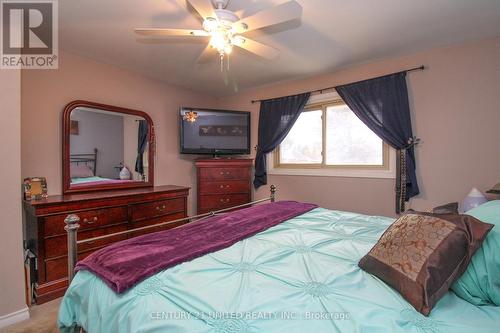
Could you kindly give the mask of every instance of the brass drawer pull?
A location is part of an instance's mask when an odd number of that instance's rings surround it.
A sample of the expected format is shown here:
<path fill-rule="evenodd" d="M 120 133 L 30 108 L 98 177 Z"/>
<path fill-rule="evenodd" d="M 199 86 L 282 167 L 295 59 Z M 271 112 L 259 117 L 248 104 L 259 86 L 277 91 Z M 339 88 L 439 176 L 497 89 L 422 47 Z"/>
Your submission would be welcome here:
<path fill-rule="evenodd" d="M 83 222 L 88 224 L 92 224 L 98 221 L 98 217 L 94 217 L 91 219 L 84 218 Z"/>
<path fill-rule="evenodd" d="M 227 171 L 226 172 L 222 171 L 221 170 L 220 175 L 229 175 L 227 176 L 231 175 L 231 172 Z"/>
<path fill-rule="evenodd" d="M 220 201 L 222 203 L 229 203 L 230 201 L 230 199 L 229 198 L 225 199 L 221 198 Z"/>
<path fill-rule="evenodd" d="M 161 205 L 163 206 L 158 206 L 157 205 L 156 210 L 161 211 L 166 209 L 166 205 Z"/>

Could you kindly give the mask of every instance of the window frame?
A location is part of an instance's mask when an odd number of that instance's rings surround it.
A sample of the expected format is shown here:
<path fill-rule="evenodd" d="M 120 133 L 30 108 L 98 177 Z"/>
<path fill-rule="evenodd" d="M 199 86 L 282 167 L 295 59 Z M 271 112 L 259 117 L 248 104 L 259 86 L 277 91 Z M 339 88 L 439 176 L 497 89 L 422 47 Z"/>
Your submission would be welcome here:
<path fill-rule="evenodd" d="M 353 177 L 370 178 L 395 178 L 395 150 L 382 140 L 382 147 L 383 161 L 382 165 L 366 165 L 352 164 L 338 165 L 326 164 L 327 126 L 327 109 L 332 106 L 345 105 L 345 102 L 335 93 L 329 93 L 329 98 L 323 98 L 318 101 L 313 100 L 314 95 L 306 106 L 303 112 L 318 111 L 322 111 L 322 163 L 282 163 L 280 160 L 280 145 L 268 156 L 269 174 L 298 175 L 327 176 Z"/>

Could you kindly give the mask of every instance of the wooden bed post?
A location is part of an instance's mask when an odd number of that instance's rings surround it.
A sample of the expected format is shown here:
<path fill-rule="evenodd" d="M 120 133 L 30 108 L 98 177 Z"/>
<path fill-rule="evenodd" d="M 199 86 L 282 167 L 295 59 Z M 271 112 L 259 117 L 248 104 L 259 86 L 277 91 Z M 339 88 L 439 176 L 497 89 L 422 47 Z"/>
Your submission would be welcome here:
<path fill-rule="evenodd" d="M 71 282 L 75 274 L 74 270 L 77 260 L 77 232 L 80 226 L 79 224 L 80 218 L 74 214 L 70 214 L 64 220 L 66 224 L 65 229 L 67 231 L 68 253 L 68 284 Z"/>
<path fill-rule="evenodd" d="M 276 189 L 277 189 L 275 185 L 273 183 L 270 187 L 270 191 L 271 195 L 270 196 L 270 200 L 271 202 L 275 202 L 275 197 Z"/>

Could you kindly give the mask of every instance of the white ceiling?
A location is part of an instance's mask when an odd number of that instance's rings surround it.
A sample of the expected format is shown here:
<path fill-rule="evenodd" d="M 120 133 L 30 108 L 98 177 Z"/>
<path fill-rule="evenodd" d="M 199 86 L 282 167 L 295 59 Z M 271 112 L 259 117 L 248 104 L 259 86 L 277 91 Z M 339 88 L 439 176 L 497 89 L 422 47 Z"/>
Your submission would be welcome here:
<path fill-rule="evenodd" d="M 205 46 L 204 42 L 182 39 L 157 42 L 139 40 L 132 31 L 137 27 L 177 28 L 198 29 L 202 26 L 184 0 L 59 0 L 59 14 L 60 47 L 64 50 L 142 73 L 147 76 L 194 90 L 220 96 L 234 93 L 236 85 L 240 90 L 273 82 L 305 77 L 327 72 L 356 63 L 457 43 L 462 41 L 500 35 L 500 0 L 297 0 L 304 8 L 302 19 L 247 34 L 256 40 L 280 49 L 282 55 L 276 60 L 265 60 L 239 49 L 234 51 L 230 59 L 230 82 L 226 86 L 217 58 L 210 64 L 196 65 L 196 60 Z M 286 1 L 282 0 L 230 0 L 228 8 L 244 16 L 252 15 L 258 11 Z"/>

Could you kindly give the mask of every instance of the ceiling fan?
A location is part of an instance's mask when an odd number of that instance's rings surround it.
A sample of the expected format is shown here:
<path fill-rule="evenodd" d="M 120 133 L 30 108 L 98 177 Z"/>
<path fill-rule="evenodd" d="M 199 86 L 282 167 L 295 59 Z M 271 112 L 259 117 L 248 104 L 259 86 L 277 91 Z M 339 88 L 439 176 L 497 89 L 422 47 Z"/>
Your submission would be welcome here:
<path fill-rule="evenodd" d="M 186 37 L 204 38 L 209 39 L 209 43 L 198 59 L 198 63 L 203 63 L 209 61 L 212 55 L 212 50 L 217 50 L 222 64 L 225 56 L 229 55 L 233 51 L 233 46 L 237 46 L 264 58 L 269 59 L 274 59 L 279 55 L 279 51 L 274 48 L 245 37 L 244 34 L 248 32 L 270 26 L 300 18 L 302 13 L 302 8 L 300 4 L 293 0 L 282 4 L 259 12 L 251 16 L 240 19 L 234 12 L 226 9 L 227 5 L 230 0 L 187 0 L 203 19 L 203 30 L 179 29 L 145 28 L 138 28 L 134 30 L 136 34 L 147 36 Z"/>

